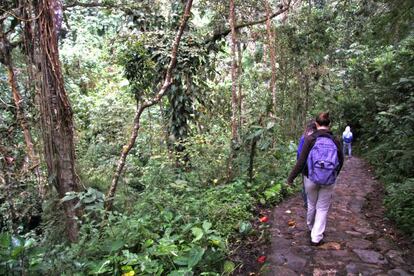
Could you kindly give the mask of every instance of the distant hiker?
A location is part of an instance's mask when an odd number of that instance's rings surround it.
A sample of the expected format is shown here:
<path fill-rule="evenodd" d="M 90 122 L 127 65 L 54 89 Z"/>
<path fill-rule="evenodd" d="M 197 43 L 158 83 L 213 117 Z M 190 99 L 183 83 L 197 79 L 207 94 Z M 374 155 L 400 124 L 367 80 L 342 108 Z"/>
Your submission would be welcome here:
<path fill-rule="evenodd" d="M 303 146 L 298 159 L 287 180 L 290 186 L 299 173 L 303 171 L 305 189 L 307 197 L 307 225 L 311 233 L 311 245 L 316 246 L 322 244 L 323 236 L 326 226 L 327 216 L 330 205 L 336 178 L 342 167 L 344 159 L 340 141 L 334 138 L 332 133 L 329 128 L 330 122 L 329 113 L 325 112 L 320 114 L 315 118 L 317 130 L 312 135 L 305 137 Z"/>
<path fill-rule="evenodd" d="M 299 158 L 299 156 L 302 150 L 305 138 L 306 137 L 312 134 L 317 130 L 315 120 L 311 120 L 307 122 L 307 123 L 303 133 L 299 141 L 297 152 L 297 161 Z M 303 184 L 302 193 L 302 197 L 304 201 L 304 208 L 307 208 L 307 199 L 306 194 L 305 187 Z"/>
<path fill-rule="evenodd" d="M 346 126 L 345 131 L 344 131 L 342 136 L 343 142 L 343 155 L 346 156 L 346 148 L 348 151 L 348 156 L 351 157 L 352 157 L 352 145 L 353 135 L 349 126 Z"/>

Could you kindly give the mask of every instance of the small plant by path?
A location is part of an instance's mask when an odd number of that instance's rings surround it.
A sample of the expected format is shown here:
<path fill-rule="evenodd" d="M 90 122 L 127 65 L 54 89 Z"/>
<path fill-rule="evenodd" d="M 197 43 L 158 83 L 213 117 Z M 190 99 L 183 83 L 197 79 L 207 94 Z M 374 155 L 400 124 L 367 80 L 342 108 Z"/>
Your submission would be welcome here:
<path fill-rule="evenodd" d="M 399 235 L 392 225 L 384 216 L 384 210 L 382 206 L 382 198 L 383 192 L 380 184 L 376 181 L 370 168 L 360 158 L 347 159 L 335 188 L 334 199 L 330 211 L 323 245 L 317 246 L 310 246 L 309 235 L 305 221 L 305 212 L 302 199 L 299 195 L 284 202 L 274 209 L 271 216 L 271 245 L 261 253 L 266 257 L 266 262 L 262 264 L 258 272 L 245 274 L 249 275 L 279 275 L 283 276 L 298 275 L 414 275 L 414 254 L 413 245 Z"/>

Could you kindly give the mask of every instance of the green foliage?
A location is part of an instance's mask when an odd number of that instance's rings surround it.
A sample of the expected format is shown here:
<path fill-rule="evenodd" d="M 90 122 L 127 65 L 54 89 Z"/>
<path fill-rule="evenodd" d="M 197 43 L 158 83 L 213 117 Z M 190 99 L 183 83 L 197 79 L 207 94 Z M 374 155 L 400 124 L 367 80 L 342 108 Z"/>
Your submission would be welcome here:
<path fill-rule="evenodd" d="M 197 116 L 196 106 L 204 103 L 203 95 L 204 81 L 202 81 L 203 75 L 209 70 L 204 66 L 208 59 L 208 53 L 201 45 L 202 42 L 197 40 L 196 36 L 184 36 L 180 43 L 180 50 L 177 55 L 177 59 L 176 72 L 173 78 L 172 83 L 167 95 L 168 103 L 164 112 L 162 112 L 168 126 L 169 148 L 173 148 L 176 153 L 180 153 L 184 151 L 185 147 L 185 140 L 188 136 L 190 131 L 190 123 Z M 131 85 L 131 89 L 135 96 L 139 101 L 153 97 L 165 75 L 158 72 L 165 72 L 170 60 L 171 42 L 173 39 L 175 32 L 163 31 L 153 31 L 151 32 L 146 32 L 138 37 L 134 36 L 129 37 L 127 45 L 122 47 L 124 49 L 120 54 L 119 62 L 125 67 L 125 76 L 129 81 Z M 186 154 L 177 154 L 178 160 L 187 159 Z"/>
<path fill-rule="evenodd" d="M 276 184 L 265 190 L 264 195 L 266 202 L 270 202 L 275 203 L 279 202 L 281 198 L 281 193 L 282 185 L 280 184 Z"/>
<path fill-rule="evenodd" d="M 407 233 L 411 235 L 411 238 L 414 242 L 414 233 L 411 231 L 414 227 L 414 179 L 409 178 L 403 181 L 405 182 L 397 183 L 392 183 L 387 186 L 387 196 L 385 200 L 385 206 L 389 209 L 388 213 L 389 217 L 393 219 L 397 224 L 398 228 L 402 229 Z"/>
<path fill-rule="evenodd" d="M 359 21 L 365 21 L 363 34 L 355 35 L 356 41 L 347 48 L 337 52 L 348 60 L 342 77 L 346 86 L 346 93 L 340 101 L 340 106 L 343 110 L 343 120 L 353 128 L 363 153 L 375 167 L 377 173 L 385 183 L 387 192 L 385 200 L 388 216 L 395 220 L 400 228 L 410 233 L 413 224 L 412 209 L 408 202 L 414 201 L 414 196 L 409 187 L 412 183 L 414 159 L 414 66 L 414 38 L 412 34 L 407 28 L 407 23 L 412 17 L 413 4 L 406 1 L 386 1 L 376 4 L 368 0 L 369 5 L 356 6 L 353 10 L 355 19 Z M 381 14 L 374 14 L 378 8 L 384 9 Z M 368 20 L 362 16 L 369 14 L 373 16 Z"/>
<path fill-rule="evenodd" d="M 240 180 L 223 185 L 212 179 L 199 183 L 194 173 L 183 174 L 181 179 L 177 179 L 172 168 L 170 172 L 166 167 L 170 166 L 158 158 L 151 158 L 143 170 L 140 180 L 146 188 L 143 192 L 131 192 L 127 198 L 121 193 L 117 199 L 117 209 L 124 205 L 124 200 L 133 201 L 126 210 L 112 212 L 106 221 L 102 220 L 104 214 L 102 204 L 103 194 L 89 187 L 85 192 L 68 194 L 62 201 L 77 199 L 85 208 L 79 242 L 70 246 L 63 244 L 51 244 L 51 240 L 36 241 L 35 247 L 39 249 L 33 254 L 27 251 L 13 269 L 34 273 L 83 274 L 117 274 L 131 272 L 141 275 L 174 275 L 186 272 L 190 275 L 211 272 L 213 276 L 220 272 L 228 275 L 234 268 L 234 263 L 225 260 L 228 253 L 228 241 L 240 235 L 249 235 L 251 227 L 252 212 L 257 203 L 258 193 L 264 198 L 268 190 L 272 190 L 272 199 L 266 204 L 274 203 L 276 198 L 281 199 L 281 191 L 273 190 L 269 181 L 253 184 Z M 3 255 L 1 261 L 9 262 L 11 257 Z M 284 162 L 284 154 L 278 153 L 280 163 Z M 261 159 L 268 157 L 259 155 L 260 162 L 269 163 Z M 266 175 L 261 175 L 260 180 L 266 179 Z M 49 230 L 50 225 L 45 225 Z M 50 239 L 54 235 L 48 235 Z"/>
<path fill-rule="evenodd" d="M 131 84 L 131 89 L 137 99 L 141 99 L 145 95 L 152 95 L 159 79 L 159 75 L 157 74 L 156 61 L 152 59 L 152 55 L 150 51 L 145 47 L 145 43 L 139 40 L 137 41 L 130 41 L 127 46 L 125 50 L 120 57 L 120 64 L 124 65 L 125 71 L 125 76 Z"/>
<path fill-rule="evenodd" d="M 0 233 L 0 273 L 3 275 L 20 275 L 27 272 L 31 274 L 42 274 L 43 270 L 42 259 L 45 249 L 39 246 L 39 242 L 33 237 L 35 236 L 30 233 L 23 236 L 10 234 L 6 232 Z"/>
<path fill-rule="evenodd" d="M 296 146 L 289 139 L 296 140 L 304 122 L 319 110 L 330 110 L 334 120 L 333 130 L 338 131 L 347 123 L 351 126 L 361 149 L 387 185 L 386 205 L 389 216 L 405 231 L 413 229 L 413 219 L 414 101 L 414 39 L 410 30 L 413 6 L 410 1 L 313 1 L 314 7 L 298 6 L 284 23 L 271 25 L 277 35 L 272 43 L 277 53 L 276 75 L 277 111 L 274 115 L 269 86 L 271 77 L 266 36 L 262 24 L 239 30 L 241 60 L 239 82 L 241 97 L 240 139 L 234 163 L 234 179 L 228 184 L 226 168 L 229 154 L 231 106 L 230 49 L 226 41 L 205 43 L 207 36 L 226 27 L 228 7 L 219 1 L 202 1 L 196 6 L 180 45 L 170 90 L 160 105 L 144 111 L 136 144 L 128 156 L 115 200 L 114 211 L 106 217 L 103 209 L 104 195 L 109 185 L 122 147 L 129 137 L 136 104 L 153 97 L 159 88 L 170 59 L 171 47 L 182 10 L 182 1 L 171 1 L 171 7 L 161 7 L 162 2 L 144 1 L 102 1 L 109 9 L 67 8 L 68 29 L 60 41 L 60 52 L 66 88 L 70 96 L 75 118 L 77 170 L 85 190 L 78 193 L 68 193 L 61 201 L 52 190 L 40 209 L 35 180 L 20 171 L 25 157 L 24 140 L 17 122 L 11 94 L 1 96 L 0 111 L 1 181 L 0 208 L 0 274 L 83 275 L 92 274 L 121 275 L 230 275 L 237 265 L 228 260 L 229 243 L 254 233 L 252 223 L 256 206 L 271 207 L 296 189 L 282 185 L 295 161 Z M 62 203 L 75 198 L 85 210 L 79 221 L 81 226 L 79 241 L 70 245 L 65 243 Z M 24 59 L 14 51 L 18 75 L 30 121 L 37 121 L 37 113 L 32 110 L 34 96 L 29 91 Z M 237 6 L 240 23 L 255 20 L 264 12 L 261 1 L 245 1 Z M 42 224 L 34 234 L 28 227 L 30 218 L 42 214 Z M 9 91 L 4 80 L 0 85 L 1 91 Z M 5 157 L 12 157 L 15 161 L 9 166 Z M 40 135 L 34 131 L 35 143 Z M 0 67 L 1 76 L 7 73 Z M 250 159 L 254 161 L 249 172 Z"/>

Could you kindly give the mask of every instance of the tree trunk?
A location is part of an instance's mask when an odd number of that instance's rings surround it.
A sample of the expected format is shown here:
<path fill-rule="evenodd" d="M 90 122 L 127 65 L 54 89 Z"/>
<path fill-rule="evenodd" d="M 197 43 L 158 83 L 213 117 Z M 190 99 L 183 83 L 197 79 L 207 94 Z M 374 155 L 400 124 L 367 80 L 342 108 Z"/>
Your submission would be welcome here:
<path fill-rule="evenodd" d="M 256 152 L 257 143 L 259 139 L 258 137 L 254 137 L 252 140 L 251 147 L 250 146 L 249 164 L 248 172 L 249 182 L 251 182 L 253 181 L 254 173 L 254 160 Z"/>
<path fill-rule="evenodd" d="M 307 120 L 307 114 L 309 109 L 310 103 L 310 78 L 307 72 L 306 71 L 304 77 L 305 95 L 304 108 L 303 113 L 304 111 L 303 118 L 303 125 L 305 125 Z"/>
<path fill-rule="evenodd" d="M 274 34 L 271 28 L 270 11 L 271 13 L 268 0 L 266 0 L 265 4 L 266 6 L 266 17 L 267 15 L 266 25 L 268 44 L 270 61 L 272 74 L 271 73 L 270 90 L 272 98 L 272 109 L 274 116 L 276 116 L 277 106 L 276 107 L 277 102 L 276 93 L 276 57 L 274 45 Z"/>
<path fill-rule="evenodd" d="M 11 89 L 16 110 L 17 120 L 23 132 L 24 139 L 26 144 L 27 154 L 32 164 L 30 167 L 35 175 L 40 186 L 38 186 L 40 198 L 44 198 L 45 194 L 45 188 L 44 184 L 41 180 L 41 174 L 39 166 L 39 158 L 35 151 L 31 134 L 27 120 L 22 105 L 21 107 L 22 99 L 18 86 L 16 78 L 14 72 L 13 63 L 11 53 L 7 51 L 8 52 L 4 53 L 5 61 L 8 73 L 8 81 Z"/>
<path fill-rule="evenodd" d="M 181 22 L 173 43 L 171 53 L 171 60 L 169 64 L 165 75 L 164 82 L 162 86 L 154 98 L 141 104 L 137 104 L 137 109 L 134 120 L 134 125 L 129 142 L 123 147 L 120 158 L 118 162 L 117 168 L 113 177 L 111 185 L 108 191 L 106 196 L 105 209 L 108 211 L 112 209 L 113 205 L 113 199 L 115 195 L 119 181 L 121 175 L 125 164 L 126 159 L 136 140 L 140 126 L 140 119 L 142 114 L 145 109 L 157 104 L 166 93 L 172 82 L 172 74 L 173 70 L 176 66 L 177 60 L 177 54 L 179 46 L 180 41 L 189 18 L 193 0 L 188 0 L 185 7 L 184 13 L 182 17 Z"/>
<path fill-rule="evenodd" d="M 238 103 L 238 127 L 239 131 L 242 127 L 243 123 L 243 98 L 242 83 L 240 80 L 238 83 L 238 93 L 237 97 Z M 237 45 L 238 67 L 238 75 L 239 79 L 242 75 L 243 71 L 242 61 L 242 57 L 243 53 L 240 40 L 239 42 L 238 40 Z"/>
<path fill-rule="evenodd" d="M 236 57 L 237 37 L 235 26 L 235 9 L 234 0 L 230 0 L 230 9 L 229 20 L 231 31 L 231 46 L 232 62 L 231 71 L 232 85 L 231 92 L 232 96 L 231 105 L 232 114 L 231 121 L 231 134 L 230 149 L 230 153 L 227 166 L 227 174 L 228 180 L 231 180 L 233 176 L 233 160 L 235 157 L 235 149 L 238 142 L 238 103 L 237 98 L 238 76 L 237 61 Z"/>
<path fill-rule="evenodd" d="M 58 192 L 60 198 L 63 198 L 67 192 L 79 191 L 79 181 L 75 171 L 75 151 L 73 137 L 73 117 L 70 103 L 64 88 L 63 76 L 59 59 L 57 29 L 59 23 L 56 17 L 56 12 L 53 8 L 59 7 L 58 3 L 54 0 L 41 0 L 35 3 L 35 10 L 38 15 L 37 25 L 36 27 L 39 50 L 36 61 L 40 70 L 40 92 L 39 99 L 44 150 L 45 158 L 48 170 L 49 177 Z M 79 228 L 77 221 L 77 216 L 81 210 L 75 211 L 76 200 L 71 200 L 63 203 L 65 213 L 68 239 L 72 242 L 76 241 L 78 237 Z"/>
<path fill-rule="evenodd" d="M 26 150 L 27 156 L 24 158 L 25 160 L 22 167 L 23 172 L 26 173 L 29 169 L 32 170 L 37 179 L 40 198 L 43 198 L 45 194 L 45 188 L 42 181 L 41 176 L 39 165 L 39 160 L 38 156 L 35 151 L 32 138 L 29 127 L 22 104 L 23 99 L 22 99 L 17 82 L 16 76 L 14 72 L 14 64 L 12 56 L 12 50 L 16 45 L 12 46 L 6 34 L 9 33 L 16 27 L 11 27 L 11 29 L 6 32 L 4 30 L 4 24 L 0 22 L 0 29 L 3 31 L 0 34 L 1 48 L 0 46 L 1 51 L 0 62 L 4 64 L 6 68 L 8 75 L 8 81 L 12 94 L 15 106 L 17 121 L 21 128 L 23 132 L 23 136 L 25 141 L 26 146 Z M 30 167 L 29 161 L 32 163 Z"/>

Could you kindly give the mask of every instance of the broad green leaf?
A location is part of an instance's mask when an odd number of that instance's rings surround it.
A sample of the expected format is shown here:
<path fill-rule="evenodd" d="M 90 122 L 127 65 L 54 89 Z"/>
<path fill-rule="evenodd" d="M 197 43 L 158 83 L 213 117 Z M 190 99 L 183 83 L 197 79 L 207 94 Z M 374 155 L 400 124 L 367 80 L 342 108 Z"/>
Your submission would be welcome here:
<path fill-rule="evenodd" d="M 204 234 L 202 229 L 198 227 L 193 227 L 192 229 L 191 227 L 192 233 L 195 237 L 192 241 L 193 242 L 200 240 L 203 236 Z"/>
<path fill-rule="evenodd" d="M 202 258 L 204 254 L 205 251 L 206 250 L 200 247 L 196 246 L 191 249 L 189 253 L 188 267 L 191 268 L 195 267 L 199 262 Z"/>
<path fill-rule="evenodd" d="M 111 262 L 110 260 L 103 260 L 99 262 L 94 262 L 90 263 L 90 265 L 92 268 L 91 274 L 102 274 L 110 271 L 111 270 L 110 266 Z"/>
<path fill-rule="evenodd" d="M 187 256 L 178 256 L 174 258 L 174 263 L 181 266 L 187 266 L 188 264 L 189 259 L 188 258 Z"/>
<path fill-rule="evenodd" d="M 74 199 L 78 197 L 78 194 L 74 192 L 69 192 L 59 201 L 64 202 L 69 201 Z"/>
<path fill-rule="evenodd" d="M 107 241 L 103 246 L 103 250 L 110 253 L 113 252 L 117 251 L 123 247 L 125 243 L 121 240 L 116 240 L 112 241 Z"/>
<path fill-rule="evenodd" d="M 242 222 L 240 223 L 239 232 L 242 234 L 247 234 L 251 231 L 252 227 L 251 223 L 249 222 Z"/>
<path fill-rule="evenodd" d="M 208 233 L 211 227 L 212 227 L 212 223 L 208 222 L 209 221 L 204 221 L 202 227 L 205 232 Z"/>
<path fill-rule="evenodd" d="M 144 244 L 145 247 L 149 247 L 154 244 L 154 240 L 150 239 L 147 239 Z"/>
<path fill-rule="evenodd" d="M 191 276 L 195 274 L 190 270 L 192 269 L 178 269 L 180 270 L 175 270 L 170 272 L 168 275 L 169 276 Z"/>
<path fill-rule="evenodd" d="M 224 249 L 225 245 L 223 241 L 222 237 L 215 235 L 210 235 L 209 238 L 212 245 L 213 243 L 213 245 Z"/>
<path fill-rule="evenodd" d="M 19 246 L 14 248 L 13 249 L 11 253 L 12 258 L 16 258 L 24 251 L 24 247 L 23 246 Z"/>

